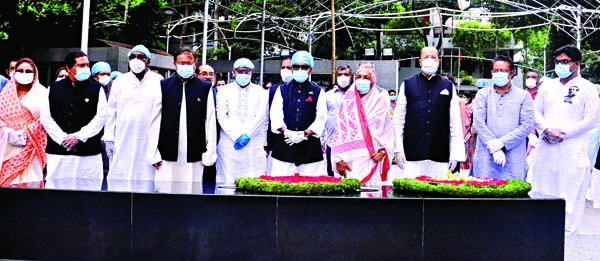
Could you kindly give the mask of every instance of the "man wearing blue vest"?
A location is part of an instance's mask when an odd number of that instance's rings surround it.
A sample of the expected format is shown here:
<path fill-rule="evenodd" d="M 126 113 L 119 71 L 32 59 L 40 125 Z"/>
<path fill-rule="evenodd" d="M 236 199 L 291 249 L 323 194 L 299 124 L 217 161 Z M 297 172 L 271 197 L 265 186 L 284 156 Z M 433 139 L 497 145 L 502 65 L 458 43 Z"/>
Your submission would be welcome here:
<path fill-rule="evenodd" d="M 277 89 L 270 108 L 271 130 L 277 134 L 273 143 L 271 176 L 286 176 L 298 173 L 302 175 L 318 176 L 326 173 L 323 161 L 323 154 L 319 137 L 322 135 L 327 118 L 327 111 L 326 100 L 321 88 L 308 80 L 314 66 L 314 60 L 311 54 L 305 51 L 299 51 L 293 55 L 291 61 L 294 79 Z"/>
<path fill-rule="evenodd" d="M 436 74 L 439 64 L 438 51 L 432 47 L 426 47 L 421 50 L 420 63 L 422 72 L 403 81 L 397 94 L 398 98 L 395 110 L 393 122 L 395 126 L 396 144 L 395 148 L 397 164 L 403 171 L 403 177 L 416 177 L 421 175 L 438 176 L 445 175 L 448 169 L 454 169 L 458 161 L 465 161 L 465 150 L 460 117 L 458 98 L 452 82 Z"/>
<path fill-rule="evenodd" d="M 156 169 L 155 176 L 155 181 L 171 181 L 202 182 L 204 166 L 213 165 L 216 159 L 216 121 L 214 101 L 210 82 L 202 80 L 195 76 L 196 59 L 193 50 L 182 48 L 174 54 L 174 65 L 178 73 L 160 82 L 162 96 L 160 105 L 153 109 L 149 135 L 149 154 L 150 160 Z M 168 182 L 164 182 L 161 184 L 157 183 L 157 189 L 170 191 Z M 187 192 L 194 190 L 189 186 Z"/>

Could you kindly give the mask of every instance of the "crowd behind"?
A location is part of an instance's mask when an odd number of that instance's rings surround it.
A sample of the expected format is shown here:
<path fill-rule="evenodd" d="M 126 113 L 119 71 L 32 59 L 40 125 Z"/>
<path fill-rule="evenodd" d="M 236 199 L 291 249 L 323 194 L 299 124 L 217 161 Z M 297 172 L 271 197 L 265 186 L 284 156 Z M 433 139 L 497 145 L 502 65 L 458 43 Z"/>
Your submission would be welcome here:
<path fill-rule="evenodd" d="M 395 178 L 425 176 L 445 176 L 448 171 L 463 171 L 474 177 L 526 180 L 532 184 L 532 192 L 566 199 L 566 232 L 573 232 L 581 220 L 586 197 L 594 201 L 594 207 L 600 207 L 600 161 L 598 157 L 599 94 L 596 86 L 580 76 L 581 51 L 573 46 L 564 46 L 554 51 L 556 79 L 542 77 L 535 71 L 527 72 L 525 88 L 514 85 L 515 65 L 509 57 L 499 55 L 492 61 L 492 81 L 481 80 L 475 97 L 468 92 L 458 94 L 452 75 L 438 72 L 439 52 L 433 47 L 423 47 L 419 61 L 421 72 L 404 80 L 396 89 L 388 90 L 378 85 L 376 67 L 367 61 L 354 68 L 346 65 L 336 68 L 336 82 L 329 91 L 310 81 L 315 61 L 310 53 L 302 50 L 282 58 L 280 64 L 281 82 L 262 86 L 251 83 L 255 65 L 247 58 L 236 59 L 232 69 L 232 82 L 217 81 L 213 67 L 197 63 L 194 51 L 180 48 L 173 56 L 176 74 L 166 79 L 150 69 L 152 55 L 146 47 L 138 44 L 128 54 L 130 72 L 112 71 L 108 63 L 100 61 L 91 66 L 86 53 L 79 51 L 69 53 L 56 74 L 56 80 L 46 88 L 39 83 L 37 67 L 31 59 L 23 58 L 10 62 L 6 78 L 0 76 L 0 186 L 16 186 L 44 181 L 48 185 L 66 179 L 106 180 L 116 183 L 127 181 L 184 182 L 190 186 L 206 180 L 227 184 L 242 176 L 330 175 L 357 178 L 363 186 L 377 187 Z M 402 171 L 388 172 L 394 164 Z"/>

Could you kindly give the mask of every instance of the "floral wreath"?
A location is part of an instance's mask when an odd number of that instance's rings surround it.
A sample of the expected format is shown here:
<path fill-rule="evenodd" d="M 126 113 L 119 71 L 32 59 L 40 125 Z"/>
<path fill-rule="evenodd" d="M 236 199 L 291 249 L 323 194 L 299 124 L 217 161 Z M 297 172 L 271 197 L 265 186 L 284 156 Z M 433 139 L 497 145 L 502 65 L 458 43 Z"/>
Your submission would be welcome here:
<path fill-rule="evenodd" d="M 460 197 L 493 197 L 498 198 L 525 197 L 531 189 L 531 185 L 527 181 L 508 179 L 510 180 L 502 180 L 490 178 L 464 177 L 453 177 L 443 178 L 424 176 L 420 176 L 416 178 L 405 178 L 393 180 L 394 193 L 426 194 Z"/>
<path fill-rule="evenodd" d="M 359 179 L 347 178 L 342 179 L 328 176 L 303 176 L 296 174 L 292 176 L 268 176 L 264 175 L 257 178 L 244 177 L 235 179 L 236 190 L 251 192 L 273 194 L 298 195 L 320 195 L 335 194 L 358 193 L 361 185 Z"/>

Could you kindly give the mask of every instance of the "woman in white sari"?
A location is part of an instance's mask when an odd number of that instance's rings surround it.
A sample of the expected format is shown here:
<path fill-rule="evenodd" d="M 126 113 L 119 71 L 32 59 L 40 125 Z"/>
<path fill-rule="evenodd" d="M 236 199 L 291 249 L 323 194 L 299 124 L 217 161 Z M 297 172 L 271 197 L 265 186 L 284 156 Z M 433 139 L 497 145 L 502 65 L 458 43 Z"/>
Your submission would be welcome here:
<path fill-rule="evenodd" d="M 43 180 L 43 169 L 46 162 L 45 149 L 47 142 L 47 134 L 39 120 L 40 106 L 48 96 L 48 90 L 38 82 L 38 71 L 33 61 L 27 58 L 22 58 L 16 62 L 15 74 L 0 94 L 0 137 L 0 186 L 6 186 L 31 182 L 38 182 Z"/>

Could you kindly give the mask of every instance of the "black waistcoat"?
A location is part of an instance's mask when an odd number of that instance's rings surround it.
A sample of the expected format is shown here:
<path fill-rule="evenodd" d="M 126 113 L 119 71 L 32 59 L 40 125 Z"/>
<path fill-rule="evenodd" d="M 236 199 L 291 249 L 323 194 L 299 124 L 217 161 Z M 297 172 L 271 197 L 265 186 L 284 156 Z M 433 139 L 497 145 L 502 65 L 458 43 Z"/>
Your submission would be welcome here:
<path fill-rule="evenodd" d="M 207 100 L 215 97 L 208 97 L 211 86 L 210 82 L 203 81 L 195 77 L 185 83 L 187 134 L 187 162 L 197 162 L 202 160 L 202 155 L 206 150 L 205 122 L 207 110 Z M 181 106 L 184 83 L 176 75 L 161 81 L 162 101 L 162 112 L 158 148 L 161 154 L 163 160 L 172 161 L 177 161 Z"/>
<path fill-rule="evenodd" d="M 49 104 L 51 116 L 61 129 L 67 134 L 77 132 L 83 127 L 89 124 L 96 115 L 100 89 L 101 85 L 89 81 L 77 82 L 76 87 L 73 86 L 71 81 L 68 78 L 51 84 L 49 88 Z M 88 156 L 100 154 L 102 150 L 101 143 L 102 130 L 98 134 L 90 138 L 85 142 L 80 142 L 76 145 L 76 149 L 72 151 L 68 151 L 49 137 L 46 152 L 50 154 L 63 155 L 67 155 Z"/>
<path fill-rule="evenodd" d="M 283 101 L 284 121 L 288 129 L 295 131 L 304 131 L 313 123 L 316 117 L 316 109 L 321 90 L 321 88 L 315 84 L 307 81 L 301 84 L 294 80 L 279 87 Z M 297 166 L 303 164 L 317 162 L 323 160 L 323 156 L 319 139 L 313 136 L 309 136 L 307 140 L 291 146 L 285 143 L 284 133 L 276 135 L 273 142 L 273 148 L 272 157 L 285 162 L 295 163 Z"/>
<path fill-rule="evenodd" d="M 404 129 L 404 149 L 407 161 L 411 161 L 430 160 L 438 162 L 448 162 L 450 153 L 450 103 L 454 90 L 451 82 L 438 75 L 434 75 L 430 80 L 421 73 L 420 73 L 404 81 L 405 95 L 407 100 L 406 111 L 406 119 Z"/>

